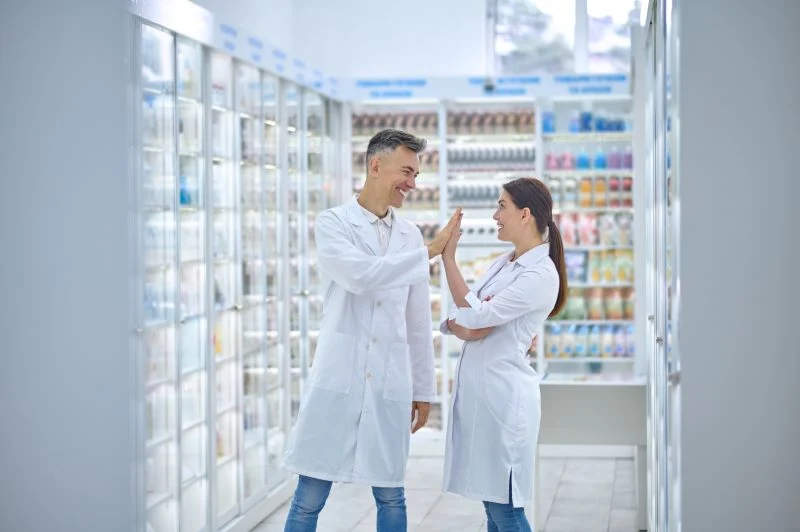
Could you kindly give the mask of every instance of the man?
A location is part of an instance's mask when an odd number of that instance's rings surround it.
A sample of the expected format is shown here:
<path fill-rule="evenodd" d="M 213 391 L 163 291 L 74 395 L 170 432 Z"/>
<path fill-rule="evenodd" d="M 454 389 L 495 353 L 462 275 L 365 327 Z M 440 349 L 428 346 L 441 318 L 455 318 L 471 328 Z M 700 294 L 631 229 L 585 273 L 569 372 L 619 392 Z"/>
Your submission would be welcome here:
<path fill-rule="evenodd" d="M 371 484 L 378 509 L 376 526 L 379 532 L 406 531 L 407 521 L 403 484 L 411 434 L 426 424 L 431 403 L 436 397 L 429 288 L 429 260 L 439 255 L 460 219 L 460 210 L 427 246 L 417 227 L 394 212 L 414 187 L 419 171 L 419 154 L 425 149 L 426 141 L 399 130 L 383 130 L 370 139 L 367 151 L 367 175 L 362 192 L 344 205 L 323 211 L 316 219 L 315 234 L 324 301 L 322 325 L 307 388 L 285 457 L 285 468 L 300 475 L 285 527 L 285 532 L 315 532 L 319 513 L 325 504 L 333 481 Z"/>

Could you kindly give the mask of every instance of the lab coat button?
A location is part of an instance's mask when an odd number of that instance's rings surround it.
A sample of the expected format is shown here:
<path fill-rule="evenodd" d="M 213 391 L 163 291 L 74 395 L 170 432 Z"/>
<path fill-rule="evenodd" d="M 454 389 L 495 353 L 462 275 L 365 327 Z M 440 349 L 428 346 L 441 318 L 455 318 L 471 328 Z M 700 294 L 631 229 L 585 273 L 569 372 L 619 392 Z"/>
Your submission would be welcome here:
<path fill-rule="evenodd" d="M 372 376 L 371 372 L 367 372 L 366 374 L 366 378 L 371 380 Z"/>

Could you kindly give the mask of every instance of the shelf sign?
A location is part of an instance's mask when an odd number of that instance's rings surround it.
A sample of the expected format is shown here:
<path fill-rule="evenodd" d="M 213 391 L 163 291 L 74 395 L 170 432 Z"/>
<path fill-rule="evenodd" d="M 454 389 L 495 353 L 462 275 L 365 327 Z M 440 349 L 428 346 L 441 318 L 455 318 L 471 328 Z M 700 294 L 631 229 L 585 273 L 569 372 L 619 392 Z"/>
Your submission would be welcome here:
<path fill-rule="evenodd" d="M 254 37 L 248 37 L 248 45 L 250 49 L 250 56 L 251 60 L 258 64 L 262 63 L 262 55 L 264 47 L 263 42 L 258 39 Z"/>
<path fill-rule="evenodd" d="M 321 70 L 315 68 L 312 72 L 313 80 L 312 84 L 313 88 L 321 92 L 324 92 L 324 76 Z"/>
<path fill-rule="evenodd" d="M 285 63 L 287 59 L 287 54 L 279 48 L 273 48 L 272 53 L 272 57 L 275 62 L 274 64 L 276 72 L 281 73 L 285 72 Z"/>
<path fill-rule="evenodd" d="M 559 75 L 553 76 L 554 95 L 605 95 L 624 94 L 628 93 L 628 76 L 625 74 L 575 74 L 573 75 Z"/>
<path fill-rule="evenodd" d="M 235 52 L 237 48 L 238 32 L 236 29 L 231 26 L 224 24 L 220 24 L 219 27 L 220 33 L 222 37 L 222 44 L 225 49 L 231 52 Z"/>
<path fill-rule="evenodd" d="M 295 80 L 299 82 L 304 83 L 306 79 L 306 75 L 305 71 L 306 67 L 305 63 L 302 60 L 295 58 L 292 63 L 293 71 L 293 76 Z"/>
<path fill-rule="evenodd" d="M 428 81 L 423 78 L 413 78 L 411 79 L 366 79 L 356 80 L 355 85 L 356 89 L 360 91 L 366 91 L 366 97 L 372 99 L 414 98 L 415 94 L 415 90 L 427 87 Z"/>

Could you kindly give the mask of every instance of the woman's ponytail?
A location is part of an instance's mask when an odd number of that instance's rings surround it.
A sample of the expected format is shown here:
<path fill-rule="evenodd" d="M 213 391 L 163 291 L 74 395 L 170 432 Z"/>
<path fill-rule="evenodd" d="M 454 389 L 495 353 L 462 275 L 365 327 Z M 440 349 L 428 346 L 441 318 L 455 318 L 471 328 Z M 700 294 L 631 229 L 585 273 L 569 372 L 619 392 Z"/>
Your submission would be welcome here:
<path fill-rule="evenodd" d="M 562 309 L 566 303 L 568 288 L 566 267 L 562 237 L 556 223 L 551 219 L 548 223 L 549 240 L 550 244 L 549 251 L 549 255 L 557 269 L 559 277 L 559 289 L 557 299 L 554 307 L 549 316 L 552 317 L 558 314 Z"/>

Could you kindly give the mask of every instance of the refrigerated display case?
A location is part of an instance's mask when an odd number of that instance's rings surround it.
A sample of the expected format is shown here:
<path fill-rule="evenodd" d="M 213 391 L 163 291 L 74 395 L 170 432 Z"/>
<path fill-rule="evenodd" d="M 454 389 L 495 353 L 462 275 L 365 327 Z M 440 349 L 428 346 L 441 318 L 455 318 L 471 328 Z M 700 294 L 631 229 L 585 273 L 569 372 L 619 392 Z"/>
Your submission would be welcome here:
<path fill-rule="evenodd" d="M 343 174 L 332 161 L 332 147 L 341 142 L 339 130 L 327 127 L 328 112 L 335 104 L 308 88 L 293 84 L 201 39 L 193 40 L 141 15 L 134 18 L 137 57 L 134 68 L 136 143 L 137 290 L 142 298 L 136 310 L 142 397 L 139 413 L 141 499 L 139 507 L 146 530 L 156 532 L 218 530 L 247 522 L 242 517 L 284 503 L 291 493 L 290 476 L 280 465 L 291 425 L 291 406 L 300 400 L 290 386 L 300 385 L 310 365 L 313 346 L 309 331 L 318 328 L 320 312 L 315 267 L 307 258 L 313 245 L 313 217 L 332 202 Z M 287 278 L 293 291 L 285 290 Z"/>
<path fill-rule="evenodd" d="M 328 147 L 335 142 L 331 137 L 339 134 L 327 126 L 331 102 L 318 94 L 293 84 L 288 84 L 285 93 L 287 120 L 287 133 L 289 242 L 290 353 L 291 368 L 290 373 L 290 423 L 295 423 L 319 336 L 323 299 L 315 250 L 314 223 L 319 213 L 337 203 L 337 196 L 341 187 L 334 176 L 338 174 L 330 157 L 334 154 Z"/>
<path fill-rule="evenodd" d="M 542 343 L 538 345 L 545 354 L 541 368 L 548 373 L 548 379 L 573 380 L 624 380 L 633 378 L 635 371 L 635 338 L 634 214 L 632 125 L 632 99 L 626 97 L 594 98 L 590 100 L 554 99 L 541 104 L 542 150 L 541 173 L 553 196 L 555 217 L 564 245 L 569 287 L 567 303 L 563 310 L 545 323 Z"/>

